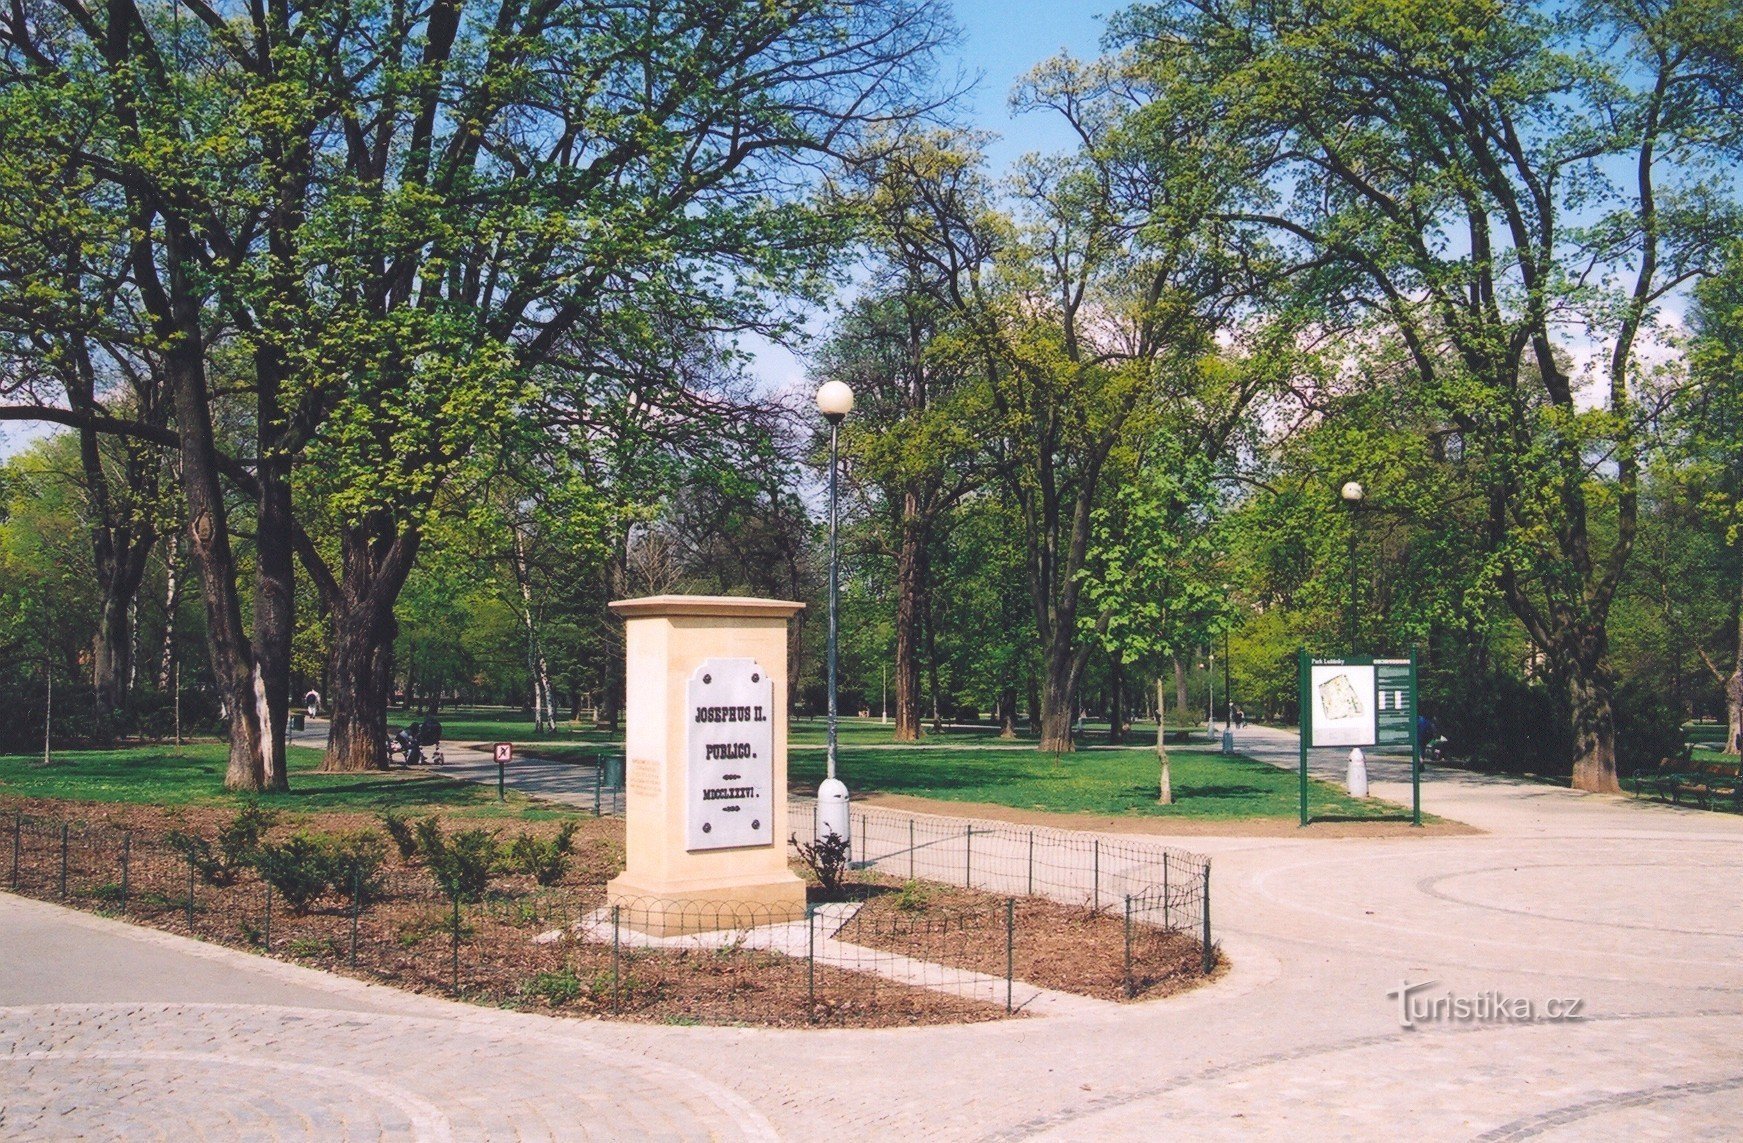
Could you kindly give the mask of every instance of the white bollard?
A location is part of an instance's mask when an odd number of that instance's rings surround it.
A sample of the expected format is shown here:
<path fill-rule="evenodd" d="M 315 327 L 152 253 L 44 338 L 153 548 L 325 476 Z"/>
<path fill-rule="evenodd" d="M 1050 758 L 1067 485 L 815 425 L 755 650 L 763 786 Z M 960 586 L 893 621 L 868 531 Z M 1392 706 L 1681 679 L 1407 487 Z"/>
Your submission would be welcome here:
<path fill-rule="evenodd" d="M 849 792 L 844 783 L 834 777 L 825 780 L 819 785 L 816 812 L 816 837 L 819 841 L 833 833 L 845 840 L 850 838 L 850 825 L 851 805 Z"/>
<path fill-rule="evenodd" d="M 1348 763 L 1347 783 L 1350 796 L 1365 799 L 1369 794 L 1364 752 L 1358 747 L 1351 750 Z"/>

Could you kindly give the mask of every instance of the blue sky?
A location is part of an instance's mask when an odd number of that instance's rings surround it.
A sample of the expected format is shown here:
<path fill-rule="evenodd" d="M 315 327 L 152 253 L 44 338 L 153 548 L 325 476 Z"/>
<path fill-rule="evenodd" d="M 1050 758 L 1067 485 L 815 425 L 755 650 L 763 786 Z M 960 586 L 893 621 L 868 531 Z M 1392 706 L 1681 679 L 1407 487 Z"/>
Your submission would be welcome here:
<path fill-rule="evenodd" d="M 956 0 L 955 17 L 963 32 L 957 60 L 966 72 L 981 76 L 963 111 L 965 120 L 1002 136 L 1001 143 L 990 150 L 997 168 L 1026 152 L 1062 149 L 1071 143 L 1057 118 L 1040 113 L 1013 116 L 1008 109 L 1008 96 L 1017 79 L 1039 62 L 1065 50 L 1082 58 L 1097 54 L 1106 14 L 1119 10 L 1124 4 L 1076 0 Z"/>
<path fill-rule="evenodd" d="M 945 73 L 957 68 L 976 83 L 953 111 L 963 123 L 999 136 L 986 150 L 993 175 L 999 175 L 1024 153 L 1069 150 L 1076 142 L 1057 114 L 1042 112 L 1012 114 L 1008 98 L 1017 81 L 1037 64 L 1064 51 L 1083 59 L 1098 54 L 1105 14 L 1120 10 L 1126 0 L 1113 4 L 1072 0 L 956 0 L 953 13 L 962 33 L 953 58 L 942 62 Z M 790 351 L 755 337 L 744 337 L 739 342 L 757 358 L 750 370 L 761 390 L 771 392 L 792 389 L 807 393 L 812 385 L 804 362 Z M 826 316 L 819 313 L 811 324 L 814 333 L 822 333 Z"/>

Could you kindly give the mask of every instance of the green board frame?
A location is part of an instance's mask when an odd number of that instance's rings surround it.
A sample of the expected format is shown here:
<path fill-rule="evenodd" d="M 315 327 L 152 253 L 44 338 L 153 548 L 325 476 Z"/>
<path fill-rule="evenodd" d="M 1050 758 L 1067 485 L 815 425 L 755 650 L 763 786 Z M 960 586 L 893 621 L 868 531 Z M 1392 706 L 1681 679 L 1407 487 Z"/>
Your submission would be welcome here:
<path fill-rule="evenodd" d="M 1374 668 L 1373 694 L 1368 697 L 1374 705 L 1374 730 L 1368 741 L 1337 741 L 1336 746 L 1410 746 L 1412 765 L 1412 826 L 1421 826 L 1421 743 L 1417 732 L 1418 700 L 1417 656 L 1414 648 L 1407 658 L 1360 656 L 1313 659 L 1304 647 L 1298 653 L 1299 749 L 1299 815 L 1302 828 L 1311 823 L 1308 811 L 1308 753 L 1314 738 L 1312 694 L 1312 668 L 1336 666 Z"/>

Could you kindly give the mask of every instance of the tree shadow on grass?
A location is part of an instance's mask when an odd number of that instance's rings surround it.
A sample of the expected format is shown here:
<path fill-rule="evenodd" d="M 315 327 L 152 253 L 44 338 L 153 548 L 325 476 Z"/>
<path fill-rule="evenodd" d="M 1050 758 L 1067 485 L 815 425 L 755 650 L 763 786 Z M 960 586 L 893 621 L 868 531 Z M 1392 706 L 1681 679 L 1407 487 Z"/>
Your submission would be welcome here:
<path fill-rule="evenodd" d="M 381 805 L 399 803 L 468 804 L 481 798 L 484 787 L 467 781 L 429 776 L 413 781 L 389 777 L 359 779 L 331 784 L 309 782 L 313 775 L 303 775 L 303 785 L 293 787 L 288 793 L 268 795 L 262 800 L 270 804 L 311 806 L 326 801 L 349 803 L 368 798 Z"/>
<path fill-rule="evenodd" d="M 1195 798 L 1237 800 L 1266 799 L 1277 796 L 1275 791 L 1252 785 L 1242 784 L 1228 784 L 1196 785 L 1175 783 L 1174 788 L 1177 798 Z"/>
<path fill-rule="evenodd" d="M 981 789 L 999 784 L 1010 785 L 1045 780 L 1046 776 L 1035 774 L 1033 766 L 992 761 L 985 755 L 976 755 L 970 764 L 962 766 L 960 759 L 898 755 L 899 762 L 867 759 L 864 755 L 848 756 L 843 752 L 839 774 L 856 794 L 880 792 L 925 796 L 939 792 Z M 823 759 L 807 759 L 790 761 L 790 790 L 796 794 L 813 795 L 824 774 Z"/>
<path fill-rule="evenodd" d="M 1369 815 L 1342 813 L 1316 813 L 1309 811 L 1308 824 L 1329 823 L 1409 823 L 1414 820 L 1409 810 Z"/>

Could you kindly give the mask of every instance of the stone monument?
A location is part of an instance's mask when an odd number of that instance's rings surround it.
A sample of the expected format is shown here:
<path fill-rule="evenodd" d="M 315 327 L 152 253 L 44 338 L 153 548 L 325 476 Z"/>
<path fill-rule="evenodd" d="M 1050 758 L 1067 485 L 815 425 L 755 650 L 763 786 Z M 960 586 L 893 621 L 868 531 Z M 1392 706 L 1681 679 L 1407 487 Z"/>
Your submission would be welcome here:
<path fill-rule="evenodd" d="M 733 927 L 733 907 L 760 923 L 794 919 L 805 915 L 805 886 L 787 866 L 787 624 L 804 604 L 770 599 L 668 595 L 618 601 L 609 604 L 626 622 L 626 869 L 608 884 L 608 903 L 624 908 L 621 924 L 659 935 Z"/>

